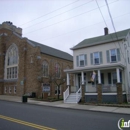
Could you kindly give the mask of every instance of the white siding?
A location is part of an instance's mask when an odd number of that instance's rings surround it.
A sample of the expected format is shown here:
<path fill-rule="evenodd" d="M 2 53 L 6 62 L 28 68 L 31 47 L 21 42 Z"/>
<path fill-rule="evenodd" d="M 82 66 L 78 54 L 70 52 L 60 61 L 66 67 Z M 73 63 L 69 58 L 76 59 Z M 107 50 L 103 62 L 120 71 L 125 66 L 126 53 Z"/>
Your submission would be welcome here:
<path fill-rule="evenodd" d="M 106 50 L 115 49 L 122 47 L 121 48 L 122 51 L 120 52 L 121 60 L 120 62 L 117 62 L 122 64 L 125 65 L 125 61 L 123 57 L 124 53 L 124 48 L 123 41 L 119 41 L 121 42 L 116 42 L 112 43 L 102 44 L 95 46 L 88 47 L 81 49 L 75 50 L 73 51 L 74 61 L 74 69 L 79 68 L 81 67 L 77 67 L 76 62 L 76 56 L 82 54 L 87 54 L 87 66 L 89 67 L 94 66 L 96 65 L 91 65 L 90 58 L 90 53 L 97 52 L 103 51 L 102 52 L 103 64 L 100 65 L 102 65 L 115 64 L 113 63 L 107 63 L 106 54 Z"/>

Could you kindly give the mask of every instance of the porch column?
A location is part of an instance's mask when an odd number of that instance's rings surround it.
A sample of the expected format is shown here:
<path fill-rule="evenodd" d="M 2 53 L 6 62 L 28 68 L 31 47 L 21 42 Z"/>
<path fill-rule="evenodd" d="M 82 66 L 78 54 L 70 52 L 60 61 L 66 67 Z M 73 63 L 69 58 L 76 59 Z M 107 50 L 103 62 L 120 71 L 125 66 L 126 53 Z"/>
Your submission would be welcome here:
<path fill-rule="evenodd" d="M 67 86 L 70 85 L 70 84 L 69 80 L 70 82 L 69 77 L 69 73 L 67 73 Z"/>
<path fill-rule="evenodd" d="M 84 104 L 85 100 L 85 90 L 84 77 L 84 72 L 82 70 L 81 74 L 82 78 L 82 84 L 81 82 L 82 89 L 81 87 L 82 91 L 82 96 L 81 100 Z"/>
<path fill-rule="evenodd" d="M 116 68 L 117 78 L 117 83 L 120 83 L 120 79 L 119 68 Z"/>
<path fill-rule="evenodd" d="M 84 72 L 83 71 L 81 72 L 82 78 L 82 86 L 84 83 Z"/>
<path fill-rule="evenodd" d="M 101 77 L 100 70 L 98 70 L 98 84 L 101 84 Z"/>

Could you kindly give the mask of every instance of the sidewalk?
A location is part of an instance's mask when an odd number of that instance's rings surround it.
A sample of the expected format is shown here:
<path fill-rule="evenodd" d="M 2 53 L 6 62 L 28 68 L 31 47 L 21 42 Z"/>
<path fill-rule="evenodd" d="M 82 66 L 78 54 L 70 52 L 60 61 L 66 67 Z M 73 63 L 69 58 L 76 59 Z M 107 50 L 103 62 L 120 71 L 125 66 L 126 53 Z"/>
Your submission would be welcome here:
<path fill-rule="evenodd" d="M 63 101 L 50 102 L 38 101 L 28 98 L 28 102 L 27 102 L 28 104 L 41 105 L 54 107 L 65 108 L 71 109 L 86 110 L 92 111 L 105 112 L 117 113 L 124 114 L 130 114 L 130 108 L 113 107 L 101 106 L 88 105 L 72 104 L 63 103 Z M 2 100 L 16 102 L 22 103 L 22 97 L 14 96 L 12 96 L 0 95 L 0 100 Z"/>

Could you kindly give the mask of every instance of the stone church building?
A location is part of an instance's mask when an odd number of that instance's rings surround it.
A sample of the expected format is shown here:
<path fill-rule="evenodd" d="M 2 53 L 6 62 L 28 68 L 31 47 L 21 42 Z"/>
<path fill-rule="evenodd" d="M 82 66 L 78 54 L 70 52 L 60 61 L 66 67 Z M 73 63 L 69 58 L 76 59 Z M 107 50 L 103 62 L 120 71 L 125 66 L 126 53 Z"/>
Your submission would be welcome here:
<path fill-rule="evenodd" d="M 42 83 L 48 83 L 48 76 L 53 73 L 57 74 L 55 76 L 60 79 L 63 75 L 67 75 L 64 73 L 64 69 L 68 69 L 73 67 L 73 57 L 69 54 L 67 53 L 50 47 L 33 41 L 26 38 L 22 37 L 22 29 L 13 25 L 11 22 L 3 22 L 0 26 L 0 94 L 3 95 L 14 95 L 21 96 L 27 93 L 30 93 L 35 92 L 37 97 L 41 97 L 42 93 L 43 95 L 43 90 Z M 57 87 L 54 83 L 50 83 L 50 91 L 48 94 L 49 96 L 54 97 L 57 95 Z M 66 84 L 63 84 L 60 88 L 60 95 L 62 96 L 64 91 L 66 90 Z"/>

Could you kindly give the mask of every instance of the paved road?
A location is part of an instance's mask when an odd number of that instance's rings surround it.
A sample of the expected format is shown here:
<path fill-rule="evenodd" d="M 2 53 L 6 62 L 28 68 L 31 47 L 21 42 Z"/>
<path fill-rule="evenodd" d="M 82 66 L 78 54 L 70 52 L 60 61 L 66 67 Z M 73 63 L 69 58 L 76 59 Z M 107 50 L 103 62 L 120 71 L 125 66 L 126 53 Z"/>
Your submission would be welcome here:
<path fill-rule="evenodd" d="M 32 105 L 28 104 L 16 103 L 12 102 L 0 101 L 0 130 L 36 130 L 36 128 L 41 129 L 51 130 L 55 129 L 60 130 L 118 130 L 117 125 L 117 123 L 120 118 L 124 118 L 126 121 L 130 120 L 130 115 L 120 114 L 107 113 L 97 112 L 87 111 L 77 110 L 58 108 L 51 107 Z"/>

